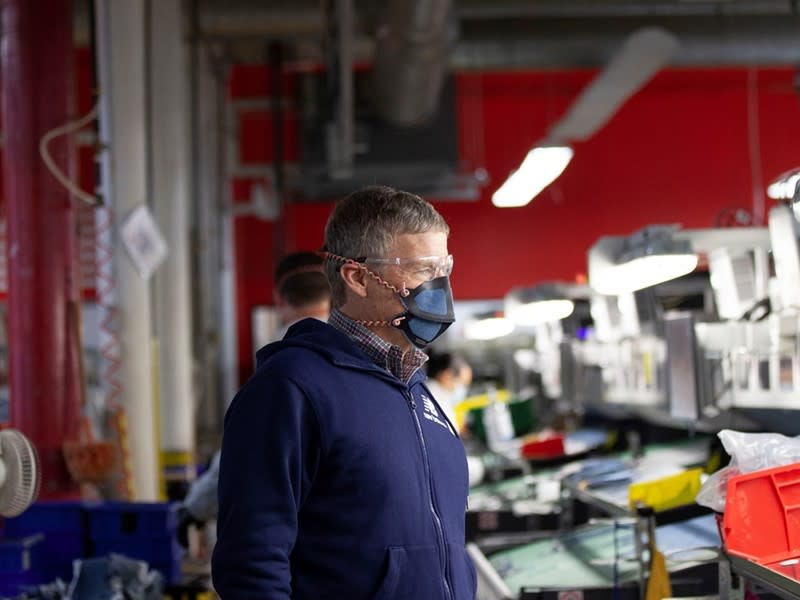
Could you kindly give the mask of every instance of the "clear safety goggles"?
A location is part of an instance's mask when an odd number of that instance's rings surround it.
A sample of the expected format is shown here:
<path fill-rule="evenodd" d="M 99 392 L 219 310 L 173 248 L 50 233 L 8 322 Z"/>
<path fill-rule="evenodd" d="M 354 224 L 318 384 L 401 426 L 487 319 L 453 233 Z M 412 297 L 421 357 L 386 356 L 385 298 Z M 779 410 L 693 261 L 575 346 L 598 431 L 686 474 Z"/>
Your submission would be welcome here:
<path fill-rule="evenodd" d="M 453 269 L 453 255 L 437 256 L 406 258 L 376 258 L 366 257 L 358 259 L 358 261 L 366 264 L 387 265 L 393 265 L 399 267 L 403 272 L 414 276 L 419 279 L 428 281 L 437 277 L 450 276 Z"/>

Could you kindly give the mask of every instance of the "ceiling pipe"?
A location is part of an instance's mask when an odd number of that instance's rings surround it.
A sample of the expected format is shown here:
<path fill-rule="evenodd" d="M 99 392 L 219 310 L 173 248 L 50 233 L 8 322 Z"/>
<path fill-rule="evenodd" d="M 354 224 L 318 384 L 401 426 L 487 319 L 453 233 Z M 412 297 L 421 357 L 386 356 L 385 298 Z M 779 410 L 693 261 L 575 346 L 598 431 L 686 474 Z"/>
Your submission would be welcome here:
<path fill-rule="evenodd" d="M 435 114 L 445 74 L 448 68 L 449 53 L 455 38 L 455 32 L 451 0 L 390 0 L 385 22 L 377 29 L 374 59 L 374 96 L 376 110 L 380 116 L 392 123 L 402 126 L 422 125 Z"/>

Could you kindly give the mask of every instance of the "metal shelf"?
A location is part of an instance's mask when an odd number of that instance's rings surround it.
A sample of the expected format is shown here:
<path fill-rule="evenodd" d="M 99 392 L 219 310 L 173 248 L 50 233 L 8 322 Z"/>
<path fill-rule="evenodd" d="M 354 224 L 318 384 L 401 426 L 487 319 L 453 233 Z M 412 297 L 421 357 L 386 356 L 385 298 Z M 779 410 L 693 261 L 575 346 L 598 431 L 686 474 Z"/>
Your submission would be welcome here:
<path fill-rule="evenodd" d="M 790 578 L 779 572 L 744 558 L 730 554 L 726 554 L 733 571 L 743 578 L 756 583 L 782 598 L 789 600 L 793 600 L 800 599 L 800 581 Z"/>

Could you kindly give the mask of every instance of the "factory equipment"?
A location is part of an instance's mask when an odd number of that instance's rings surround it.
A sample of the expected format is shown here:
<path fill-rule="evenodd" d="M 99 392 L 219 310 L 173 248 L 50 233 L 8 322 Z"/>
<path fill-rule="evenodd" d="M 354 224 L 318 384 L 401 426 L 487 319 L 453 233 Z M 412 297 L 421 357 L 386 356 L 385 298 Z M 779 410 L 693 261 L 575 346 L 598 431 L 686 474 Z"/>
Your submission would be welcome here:
<path fill-rule="evenodd" d="M 467 518 L 473 537 L 468 549 L 478 571 L 478 599 L 555 599 L 571 593 L 583 598 L 640 598 L 648 587 L 671 582 L 676 595 L 716 592 L 719 540 L 715 518 L 693 503 L 699 468 L 708 458 L 708 439 L 698 438 L 692 441 L 645 447 L 641 457 L 626 453 L 606 458 L 590 458 L 552 470 L 474 489 Z M 656 577 L 659 564 L 671 573 L 669 579 Z M 557 526 L 559 533 L 543 531 Z M 578 504 L 584 506 L 577 521 Z"/>
<path fill-rule="evenodd" d="M 562 413 L 577 404 L 577 391 L 574 385 L 574 358 L 572 343 L 588 320 L 586 301 L 589 291 L 587 286 L 560 282 L 547 282 L 528 287 L 520 287 L 509 290 L 504 299 L 504 314 L 518 328 L 532 332 L 534 338 L 533 351 L 527 364 L 520 365 L 537 372 L 541 376 L 542 390 L 545 396 L 557 401 L 556 411 Z"/>
<path fill-rule="evenodd" d="M 699 367 L 706 389 L 706 413 L 735 408 L 768 420 L 768 427 L 787 433 L 798 433 L 789 419 L 769 419 L 768 411 L 800 408 L 796 398 L 800 387 L 800 348 L 798 341 L 800 306 L 800 246 L 798 242 L 798 220 L 789 205 L 779 205 L 770 210 L 767 233 L 775 275 L 771 277 L 768 258 L 761 245 L 747 252 L 740 246 L 737 250 L 715 251 L 709 263 L 712 283 L 721 321 L 714 323 L 696 323 L 695 329 L 700 357 Z"/>
<path fill-rule="evenodd" d="M 593 298 L 592 309 L 598 339 L 604 350 L 594 354 L 600 357 L 605 387 L 604 400 L 629 405 L 643 405 L 657 408 L 667 417 L 685 424 L 720 412 L 715 407 L 722 401 L 737 369 L 749 388 L 765 378 L 766 367 L 750 359 L 768 351 L 769 330 L 766 322 L 761 323 L 768 300 L 770 231 L 766 228 L 741 228 L 682 230 L 675 226 L 658 225 L 645 228 L 629 236 L 602 237 L 589 251 L 589 283 L 594 290 L 606 295 Z M 676 285 L 702 261 L 708 264 L 710 287 L 716 306 L 716 312 L 704 305 L 698 310 L 674 313 L 662 299 L 665 286 Z M 686 290 L 703 297 L 704 289 Z"/>

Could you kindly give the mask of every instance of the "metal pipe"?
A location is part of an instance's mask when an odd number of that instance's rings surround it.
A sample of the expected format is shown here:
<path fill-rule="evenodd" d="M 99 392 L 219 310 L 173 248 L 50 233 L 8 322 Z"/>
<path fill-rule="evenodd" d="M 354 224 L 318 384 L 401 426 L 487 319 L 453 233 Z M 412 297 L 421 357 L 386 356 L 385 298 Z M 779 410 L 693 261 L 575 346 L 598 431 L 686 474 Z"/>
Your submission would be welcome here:
<path fill-rule="evenodd" d="M 451 0 L 395 0 L 390 3 L 385 24 L 378 28 L 374 60 L 374 83 L 375 107 L 378 114 L 390 122 L 402 126 L 411 126 L 423 124 L 435 114 L 445 74 L 448 67 L 448 55 L 455 36 Z"/>
<path fill-rule="evenodd" d="M 354 155 L 355 109 L 353 66 L 353 0 L 335 0 L 335 7 L 337 54 L 338 59 L 337 70 L 338 93 L 334 126 L 333 131 L 334 139 L 329 141 L 330 167 L 331 176 L 336 179 L 346 179 L 352 177 Z"/>
<path fill-rule="evenodd" d="M 51 0 L 35 3 L 24 0 L 5 0 L 2 5 L 2 104 L 5 144 L 3 155 L 4 192 L 7 218 L 9 364 L 11 422 L 29 437 L 38 450 L 42 465 L 42 497 L 47 498 L 77 493 L 77 484 L 72 481 L 62 457 L 61 446 L 66 437 L 77 430 L 80 411 L 76 384 L 76 357 L 70 358 L 71 337 L 68 333 L 68 304 L 71 299 L 69 282 L 79 278 L 74 262 L 75 233 L 72 227 L 74 208 L 68 193 L 46 168 L 38 153 L 39 141 L 45 133 L 69 121 L 71 114 L 73 57 L 70 1 Z M 71 146 L 64 136 L 50 144 L 51 155 L 62 171 L 69 172 Z"/>
<path fill-rule="evenodd" d="M 796 64 L 800 58 L 800 20 L 796 16 L 776 15 L 751 15 L 705 16 L 699 15 L 656 18 L 623 18 L 601 17 L 589 19 L 556 18 L 520 19 L 499 19 L 483 21 L 463 21 L 460 27 L 458 43 L 451 54 L 450 66 L 459 69 L 537 68 L 602 66 L 607 62 L 627 35 L 639 28 L 656 23 L 676 36 L 681 44 L 670 62 L 670 66 L 709 66 L 755 64 Z"/>
<path fill-rule="evenodd" d="M 192 49 L 191 57 L 192 169 L 192 181 L 194 248 L 192 270 L 194 274 L 192 296 L 195 300 L 194 327 L 194 346 L 199 366 L 199 377 L 196 390 L 198 406 L 195 418 L 197 429 L 197 457 L 207 460 L 218 447 L 222 428 L 222 401 L 220 388 L 219 309 L 216 290 L 218 285 L 216 276 L 220 262 L 219 258 L 220 184 L 218 157 L 220 124 L 217 120 L 218 83 L 213 73 L 209 48 L 198 41 L 199 30 L 197 0 L 190 3 L 190 14 Z"/>

